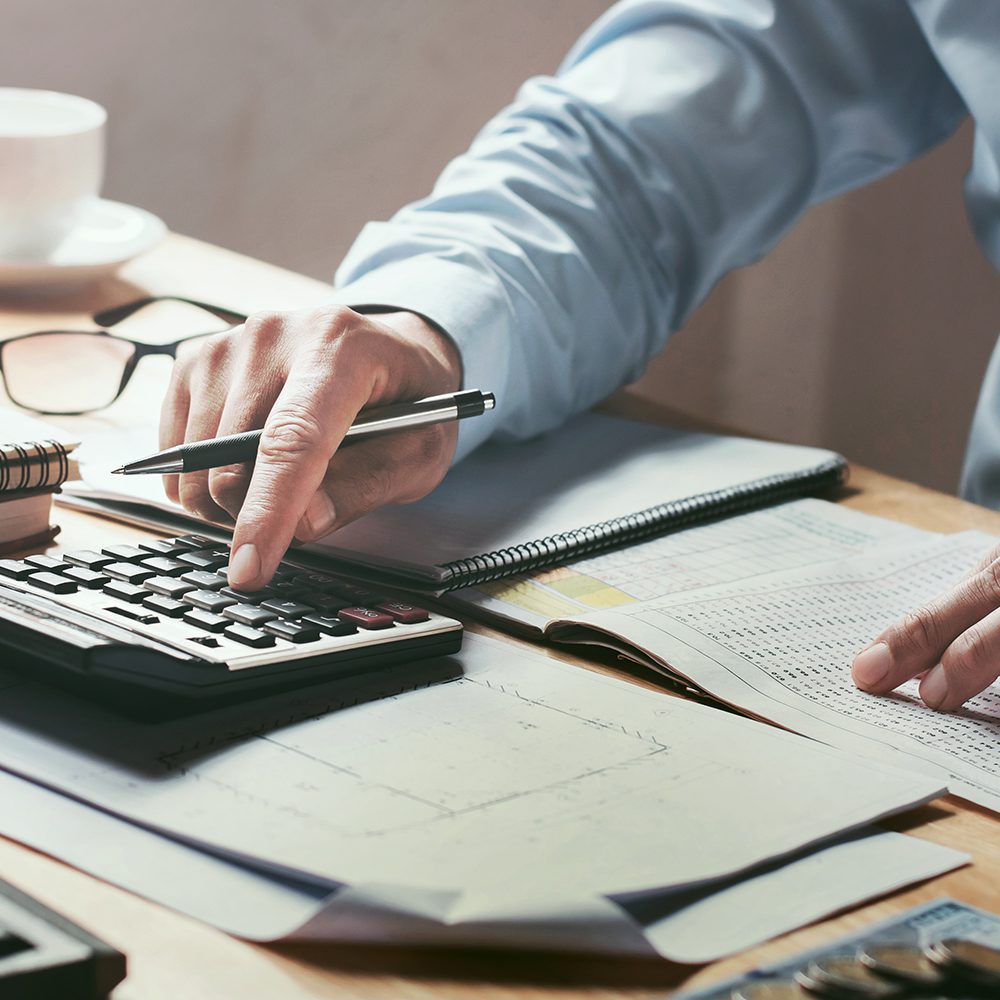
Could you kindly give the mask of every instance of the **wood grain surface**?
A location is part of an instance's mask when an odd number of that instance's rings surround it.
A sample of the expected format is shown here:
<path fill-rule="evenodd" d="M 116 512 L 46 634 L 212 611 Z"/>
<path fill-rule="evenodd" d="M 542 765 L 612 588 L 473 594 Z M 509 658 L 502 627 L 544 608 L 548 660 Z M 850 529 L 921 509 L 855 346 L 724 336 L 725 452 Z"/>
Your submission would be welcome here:
<path fill-rule="evenodd" d="M 129 955 L 129 977 L 114 993 L 115 1000 L 345 997 L 468 1000 L 560 1000 L 564 998 L 649 998 L 669 995 L 675 988 L 704 984 L 850 931 L 919 902 L 946 895 L 989 909 L 1000 910 L 1000 821 L 989 812 L 948 797 L 884 825 L 968 852 L 974 859 L 970 866 L 782 937 L 740 955 L 695 970 L 660 961 L 613 961 L 571 956 L 357 947 L 260 946 L 248 944 L 96 879 L 13 842 L 0 838 L 0 875 L 95 932 Z M 171 236 L 161 247 L 124 267 L 118 276 L 61 297 L 0 297 L 0 338 L 40 329 L 93 327 L 88 317 L 94 310 L 149 294 L 182 294 L 245 311 L 321 304 L 330 291 L 326 285 L 181 236 Z M 942 532 L 976 528 L 1000 535 L 1000 514 L 863 468 L 853 468 L 850 483 L 833 498 L 859 510 Z M 61 526 L 60 547 L 89 547 L 134 537 L 138 530 L 61 508 L 56 513 Z M 149 385 L 162 384 L 162 370 L 146 381 L 143 374 L 112 410 L 68 423 L 81 430 L 149 415 Z M 677 420 L 678 415 L 622 393 L 609 404 L 611 411 L 648 419 Z M 566 654 L 548 653 L 588 668 L 617 673 L 616 669 Z M 160 335 L 156 328 L 160 320 L 149 324 L 150 337 Z M 178 335 L 172 318 L 165 333 Z"/>

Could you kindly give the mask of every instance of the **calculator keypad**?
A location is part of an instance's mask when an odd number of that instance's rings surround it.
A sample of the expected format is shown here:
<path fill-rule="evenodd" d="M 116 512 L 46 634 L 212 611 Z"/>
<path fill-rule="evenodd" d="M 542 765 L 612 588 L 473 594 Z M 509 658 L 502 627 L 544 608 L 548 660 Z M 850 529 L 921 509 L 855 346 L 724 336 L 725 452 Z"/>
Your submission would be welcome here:
<path fill-rule="evenodd" d="M 406 602 L 394 600 L 372 589 L 283 561 L 270 584 L 255 593 L 231 589 L 226 577 L 229 549 L 204 536 L 188 535 L 175 538 L 106 546 L 100 551 L 84 550 L 0 561 L 0 579 L 44 595 L 203 658 L 227 663 L 231 670 L 276 663 L 343 647 L 376 645 L 418 635 L 452 631 L 458 624 Z"/>

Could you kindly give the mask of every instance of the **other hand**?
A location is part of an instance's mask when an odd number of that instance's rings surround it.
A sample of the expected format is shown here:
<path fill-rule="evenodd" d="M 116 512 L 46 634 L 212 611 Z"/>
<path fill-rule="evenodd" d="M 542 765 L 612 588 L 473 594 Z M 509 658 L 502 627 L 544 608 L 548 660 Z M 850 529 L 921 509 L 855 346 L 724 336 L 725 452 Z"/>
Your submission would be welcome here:
<path fill-rule="evenodd" d="M 988 553 L 978 566 L 949 591 L 890 626 L 856 656 L 852 669 L 853 680 L 860 689 L 875 693 L 887 693 L 911 678 L 921 676 L 919 695 L 930 708 L 950 712 L 989 686 L 1000 674 L 1000 548 L 999 544 Z"/>
<path fill-rule="evenodd" d="M 457 425 L 451 421 L 338 447 L 360 409 L 459 390 L 462 370 L 457 349 L 445 335 L 418 315 L 403 312 L 364 316 L 344 307 L 334 306 L 286 313 L 262 313 L 180 355 L 161 412 L 160 448 L 263 427 L 256 464 L 164 477 L 168 496 L 202 518 L 235 525 L 228 579 L 233 587 L 253 590 L 267 583 L 292 540 L 313 541 L 384 503 L 415 501 L 428 493 L 446 474 L 457 442 Z"/>

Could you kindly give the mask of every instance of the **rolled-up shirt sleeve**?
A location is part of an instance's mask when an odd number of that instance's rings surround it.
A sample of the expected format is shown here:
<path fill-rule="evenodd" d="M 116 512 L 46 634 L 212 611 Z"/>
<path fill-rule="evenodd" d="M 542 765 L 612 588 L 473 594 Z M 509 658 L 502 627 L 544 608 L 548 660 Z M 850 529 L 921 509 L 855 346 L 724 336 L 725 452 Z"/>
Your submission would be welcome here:
<path fill-rule="evenodd" d="M 468 151 L 448 165 L 428 197 L 404 208 L 390 220 L 367 225 L 337 272 L 337 302 L 405 309 L 427 316 L 454 340 L 462 354 L 465 386 L 496 391 L 498 409 L 461 427 L 459 457 L 489 436 L 526 437 L 552 427 L 633 379 L 725 272 L 762 256 L 809 205 L 884 174 L 950 134 L 965 112 L 903 0 L 643 0 L 615 5 L 580 39 L 556 74 L 528 81 L 513 103 L 487 124 Z"/>

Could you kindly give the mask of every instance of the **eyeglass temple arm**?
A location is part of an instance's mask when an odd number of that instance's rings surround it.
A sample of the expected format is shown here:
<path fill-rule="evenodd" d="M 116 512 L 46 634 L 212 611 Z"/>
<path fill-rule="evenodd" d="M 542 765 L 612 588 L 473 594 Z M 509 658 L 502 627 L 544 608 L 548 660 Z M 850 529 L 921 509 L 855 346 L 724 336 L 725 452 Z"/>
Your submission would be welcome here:
<path fill-rule="evenodd" d="M 148 305 L 162 301 L 177 301 L 194 306 L 210 313 L 225 321 L 236 324 L 244 322 L 248 315 L 236 311 L 180 296 L 166 295 L 159 295 L 139 299 L 94 313 L 92 319 L 98 325 L 104 327 L 114 326 Z"/>

